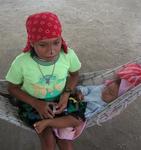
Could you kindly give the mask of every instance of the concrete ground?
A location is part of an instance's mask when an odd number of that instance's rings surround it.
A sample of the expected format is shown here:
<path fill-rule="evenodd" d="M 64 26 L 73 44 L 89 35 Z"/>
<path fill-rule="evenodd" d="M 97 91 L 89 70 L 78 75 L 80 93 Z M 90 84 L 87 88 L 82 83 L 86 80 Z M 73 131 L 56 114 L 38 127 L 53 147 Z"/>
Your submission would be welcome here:
<path fill-rule="evenodd" d="M 58 14 L 63 26 L 63 34 L 69 46 L 75 49 L 82 63 L 82 67 L 81 72 L 86 72 L 100 70 L 114 67 L 125 63 L 141 55 L 141 0 L 73 0 L 70 1 L 66 0 L 18 0 L 0 0 L 0 66 L 1 70 L 0 74 L 0 78 L 4 78 L 5 75 L 14 57 L 21 52 L 21 49 L 25 46 L 26 38 L 25 28 L 24 24 L 26 19 L 29 14 L 42 11 L 52 11 Z M 140 98 L 130 105 L 126 110 L 126 111 L 117 117 L 105 123 L 101 127 L 95 126 L 86 130 L 79 139 L 75 141 L 75 149 L 88 150 L 137 150 L 141 149 L 141 129 L 140 131 L 141 123 L 141 103 Z M 16 132 L 16 127 L 7 125 L 7 123 L 1 121 L 0 128 L 0 149 L 3 150 L 13 149 L 24 150 L 39 149 L 39 142 L 37 138 L 34 134 L 18 130 Z M 6 130 L 10 132 L 10 136 Z M 20 141 L 21 147 L 18 145 Z M 12 137 L 12 133 L 14 138 L 7 138 Z M 17 147 L 15 143 L 19 146 Z"/>

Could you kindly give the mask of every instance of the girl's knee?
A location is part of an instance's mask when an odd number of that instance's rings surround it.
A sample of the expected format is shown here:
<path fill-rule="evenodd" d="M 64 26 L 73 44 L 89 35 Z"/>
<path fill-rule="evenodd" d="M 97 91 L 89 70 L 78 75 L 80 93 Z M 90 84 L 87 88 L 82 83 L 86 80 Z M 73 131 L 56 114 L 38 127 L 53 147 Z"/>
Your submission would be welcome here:
<path fill-rule="evenodd" d="M 45 129 L 39 134 L 37 135 L 40 137 L 52 136 L 53 134 L 53 132 L 51 128 L 47 128 Z"/>
<path fill-rule="evenodd" d="M 61 150 L 73 150 L 73 141 L 69 140 L 62 140 L 58 139 L 58 141 L 57 139 L 58 145 L 60 149 Z"/>

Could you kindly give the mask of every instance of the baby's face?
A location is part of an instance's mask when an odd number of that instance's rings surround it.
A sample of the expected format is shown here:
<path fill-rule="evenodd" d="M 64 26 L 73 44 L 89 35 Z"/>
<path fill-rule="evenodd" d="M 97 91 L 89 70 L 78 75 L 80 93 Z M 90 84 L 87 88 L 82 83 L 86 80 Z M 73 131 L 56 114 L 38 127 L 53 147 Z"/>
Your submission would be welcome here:
<path fill-rule="evenodd" d="M 117 83 L 113 82 L 111 83 L 104 88 L 102 92 L 102 99 L 106 102 L 108 103 L 114 100 L 118 97 L 119 85 Z"/>

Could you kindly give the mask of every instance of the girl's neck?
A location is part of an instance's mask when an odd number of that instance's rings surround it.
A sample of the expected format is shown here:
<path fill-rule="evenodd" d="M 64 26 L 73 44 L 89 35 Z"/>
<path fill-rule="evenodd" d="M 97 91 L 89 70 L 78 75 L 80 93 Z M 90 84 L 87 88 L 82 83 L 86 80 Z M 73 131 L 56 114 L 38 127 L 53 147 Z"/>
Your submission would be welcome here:
<path fill-rule="evenodd" d="M 37 62 L 39 64 L 45 66 L 51 65 L 55 63 L 56 63 L 57 59 L 58 61 L 59 55 L 58 55 L 54 58 L 56 59 L 50 60 L 46 60 L 39 57 L 38 56 L 34 50 L 33 48 L 30 52 L 30 54 L 33 60 Z"/>

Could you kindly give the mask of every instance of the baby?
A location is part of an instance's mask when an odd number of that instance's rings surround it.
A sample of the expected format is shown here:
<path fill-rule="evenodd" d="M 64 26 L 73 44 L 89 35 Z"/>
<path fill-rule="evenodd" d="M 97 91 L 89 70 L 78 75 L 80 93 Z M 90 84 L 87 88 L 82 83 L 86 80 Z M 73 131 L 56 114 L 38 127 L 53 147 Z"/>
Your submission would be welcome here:
<path fill-rule="evenodd" d="M 34 124 L 34 127 L 37 133 L 41 133 L 46 127 L 61 128 L 72 127 L 76 127 L 80 125 L 85 119 L 89 119 L 95 114 L 103 109 L 106 105 L 114 100 L 118 97 L 119 88 L 121 80 L 119 79 L 115 79 L 117 80 L 114 80 L 105 85 L 106 84 L 99 85 L 93 86 L 95 85 L 89 86 L 77 86 L 76 90 L 74 95 L 75 99 L 71 97 L 69 99 L 67 108 L 65 109 L 63 113 L 59 115 L 54 112 L 55 116 L 55 118 L 51 119 L 44 119 Z M 53 106 L 55 109 L 55 102 Z"/>

